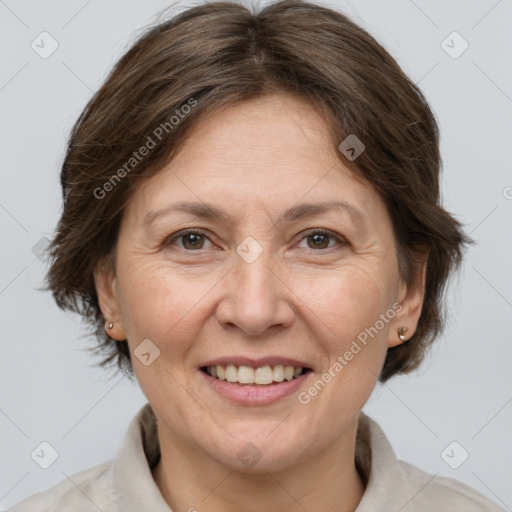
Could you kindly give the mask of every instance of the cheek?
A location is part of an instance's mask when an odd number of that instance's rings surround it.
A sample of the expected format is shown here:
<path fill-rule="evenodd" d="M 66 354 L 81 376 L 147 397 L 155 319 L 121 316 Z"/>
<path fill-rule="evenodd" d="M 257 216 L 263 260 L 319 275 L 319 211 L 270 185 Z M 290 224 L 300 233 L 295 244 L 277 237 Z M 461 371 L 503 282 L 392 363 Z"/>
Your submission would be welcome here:
<path fill-rule="evenodd" d="M 358 411 L 366 401 L 374 388 L 383 364 L 387 350 L 390 322 L 394 316 L 393 301 L 393 284 L 390 278 L 386 279 L 386 273 L 372 271 L 371 266 L 348 265 L 332 273 L 329 278 L 314 281 L 308 288 L 308 303 L 311 310 L 309 321 L 318 327 L 316 336 L 326 361 L 319 376 L 320 382 L 303 397 L 304 401 L 316 401 L 316 407 Z M 342 418 L 332 418 L 333 424 L 338 425 Z M 386 322 L 380 318 L 387 313 Z M 325 410 L 325 414 L 329 417 L 329 412 Z M 319 395 L 324 396 L 317 401 Z"/>
<path fill-rule="evenodd" d="M 317 279 L 303 289 L 306 294 L 309 312 L 307 321 L 316 327 L 316 338 L 326 357 L 326 361 L 314 382 L 299 397 L 300 403 L 305 405 L 304 414 L 310 414 L 308 407 L 314 407 L 317 415 L 325 419 L 325 427 L 329 426 L 332 432 L 337 432 L 342 428 L 347 417 L 356 414 L 363 406 L 374 388 L 385 358 L 390 321 L 394 316 L 392 293 L 392 283 L 386 281 L 366 268 L 346 266 L 325 279 Z M 380 319 L 387 313 L 386 322 Z"/>
<path fill-rule="evenodd" d="M 148 257 L 142 257 L 139 264 L 131 264 L 127 270 L 119 275 L 122 316 L 128 335 L 128 340 L 134 347 L 144 339 L 149 339 L 167 352 L 171 347 L 174 354 L 186 349 L 195 336 L 201 324 L 198 315 L 205 314 L 201 305 L 214 283 L 207 276 L 185 279 L 175 270 L 164 264 L 147 261 Z"/>
<path fill-rule="evenodd" d="M 372 325 L 379 319 L 379 315 L 386 312 L 392 306 L 393 298 L 393 285 L 387 281 L 384 271 L 374 272 L 372 269 L 354 265 L 347 265 L 330 273 L 328 277 L 315 277 L 309 281 L 296 281 L 303 291 L 297 290 L 297 295 L 305 298 L 309 307 L 315 314 L 325 325 L 331 333 L 330 338 L 334 338 L 339 345 L 357 337 L 360 332 Z"/>

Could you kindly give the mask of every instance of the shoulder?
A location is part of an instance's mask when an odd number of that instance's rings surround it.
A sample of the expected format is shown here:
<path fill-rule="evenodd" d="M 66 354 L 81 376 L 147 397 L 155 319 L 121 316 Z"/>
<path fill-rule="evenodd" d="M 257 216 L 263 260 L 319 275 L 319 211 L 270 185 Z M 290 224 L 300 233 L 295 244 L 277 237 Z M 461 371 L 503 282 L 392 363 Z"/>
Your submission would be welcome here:
<path fill-rule="evenodd" d="M 408 506 L 404 507 L 404 512 L 412 511 L 419 512 L 429 512 L 433 510 L 475 512 L 505 512 L 504 508 L 469 486 L 455 479 L 428 473 L 404 461 L 397 462 L 404 473 L 409 484 L 412 499 Z"/>
<path fill-rule="evenodd" d="M 405 461 L 398 459 L 385 433 L 375 420 L 365 414 L 360 416 L 356 445 L 356 463 L 361 472 L 367 479 L 367 486 L 357 512 L 367 512 L 375 510 L 399 510 L 403 512 L 432 512 L 433 510 L 441 512 L 505 512 L 505 508 L 469 486 L 455 479 L 429 473 Z"/>
<path fill-rule="evenodd" d="M 103 512 L 109 512 L 114 509 L 114 501 L 112 491 L 112 461 L 108 461 L 70 476 L 53 487 L 29 497 L 8 510 L 7 512 L 32 512 L 36 510 L 40 512 L 57 512 L 61 510 L 73 510 L 73 512 L 97 512 L 99 508 Z"/>

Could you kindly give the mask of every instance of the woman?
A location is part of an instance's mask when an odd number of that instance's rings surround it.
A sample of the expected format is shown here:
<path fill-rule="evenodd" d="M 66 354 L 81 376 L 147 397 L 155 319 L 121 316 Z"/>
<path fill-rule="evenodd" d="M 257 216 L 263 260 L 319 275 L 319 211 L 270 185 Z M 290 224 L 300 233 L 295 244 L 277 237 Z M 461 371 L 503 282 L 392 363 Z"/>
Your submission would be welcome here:
<path fill-rule="evenodd" d="M 115 362 L 128 375 L 136 378 L 149 402 L 134 418 L 114 460 L 86 470 L 12 508 L 16 512 L 32 510 L 129 511 L 325 510 L 342 512 L 451 510 L 498 511 L 498 506 L 463 483 L 424 472 L 397 459 L 381 428 L 361 410 L 377 383 L 416 369 L 443 325 L 442 292 L 449 276 L 460 263 L 467 238 L 458 222 L 439 205 L 439 130 L 425 98 L 388 53 L 367 33 L 340 13 L 306 2 L 289 0 L 272 4 L 255 14 L 237 3 L 214 3 L 197 6 L 147 31 L 122 58 L 74 125 L 62 171 L 64 208 L 50 252 L 52 259 L 47 282 L 59 306 L 84 314 L 96 333 L 104 364 Z"/>

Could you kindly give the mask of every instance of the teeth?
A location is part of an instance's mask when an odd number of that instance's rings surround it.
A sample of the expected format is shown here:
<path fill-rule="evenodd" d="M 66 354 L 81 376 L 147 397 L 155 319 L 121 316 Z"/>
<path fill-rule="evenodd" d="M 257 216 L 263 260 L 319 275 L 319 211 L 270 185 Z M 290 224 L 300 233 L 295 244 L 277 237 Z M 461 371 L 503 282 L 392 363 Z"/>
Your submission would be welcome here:
<path fill-rule="evenodd" d="M 263 385 L 267 384 L 271 384 L 273 381 L 273 371 L 270 366 L 261 367 L 256 369 L 254 373 L 255 374 L 254 383 Z"/>
<path fill-rule="evenodd" d="M 255 382 L 255 372 L 253 368 L 248 366 L 241 365 L 238 370 L 238 382 L 242 384 L 250 384 Z M 235 370 L 236 372 L 236 366 L 235 368 L 234 366 Z"/>
<path fill-rule="evenodd" d="M 238 382 L 238 372 L 235 366 L 231 364 L 230 364 L 226 366 L 225 374 L 226 380 L 229 382 Z"/>
<path fill-rule="evenodd" d="M 291 366 L 285 366 L 284 369 L 284 378 L 289 381 L 293 379 L 294 372 L 294 368 Z"/>
<path fill-rule="evenodd" d="M 289 366 L 277 365 L 273 367 L 269 366 L 260 367 L 255 369 L 249 366 L 241 365 L 238 367 L 229 363 L 226 367 L 219 365 L 211 367 L 206 367 L 206 372 L 213 377 L 233 383 L 267 385 L 277 382 L 289 381 L 298 377 L 302 374 L 304 368 Z"/>
<path fill-rule="evenodd" d="M 273 368 L 273 380 L 276 382 L 282 382 L 284 379 L 284 369 L 283 365 L 278 365 Z"/>

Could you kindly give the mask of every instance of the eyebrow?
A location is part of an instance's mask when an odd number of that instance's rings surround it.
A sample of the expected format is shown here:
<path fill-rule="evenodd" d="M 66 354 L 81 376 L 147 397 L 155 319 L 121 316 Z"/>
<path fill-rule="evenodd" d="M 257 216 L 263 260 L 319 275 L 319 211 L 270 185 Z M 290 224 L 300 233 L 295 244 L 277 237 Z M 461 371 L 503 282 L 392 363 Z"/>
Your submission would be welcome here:
<path fill-rule="evenodd" d="M 142 222 L 143 229 L 147 229 L 157 217 L 174 212 L 183 212 L 188 213 L 203 219 L 220 220 L 229 227 L 234 227 L 234 221 L 227 213 L 213 205 L 199 202 L 179 202 L 158 210 L 148 212 L 145 216 Z M 335 209 L 345 211 L 355 220 L 362 224 L 366 224 L 365 218 L 361 211 L 353 205 L 344 201 L 332 200 L 320 203 L 302 203 L 294 206 L 285 211 L 277 220 L 276 224 L 280 222 L 290 223 L 304 217 L 328 212 Z"/>

